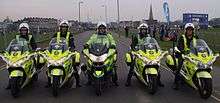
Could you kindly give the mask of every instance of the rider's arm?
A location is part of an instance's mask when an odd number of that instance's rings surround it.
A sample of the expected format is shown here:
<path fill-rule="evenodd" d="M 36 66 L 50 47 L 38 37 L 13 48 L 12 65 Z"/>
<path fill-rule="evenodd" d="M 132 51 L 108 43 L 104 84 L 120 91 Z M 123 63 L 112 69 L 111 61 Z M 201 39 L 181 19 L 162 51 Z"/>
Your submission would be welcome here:
<path fill-rule="evenodd" d="M 74 37 L 71 33 L 69 40 L 70 38 L 69 42 L 70 50 L 74 50 L 75 48 Z"/>
<path fill-rule="evenodd" d="M 136 45 L 137 45 L 138 41 L 138 40 L 137 36 L 132 35 L 132 38 L 131 49 L 134 50 Z"/>
<path fill-rule="evenodd" d="M 86 43 L 87 47 L 88 46 L 94 41 L 96 33 L 95 35 L 94 33 Z"/>
<path fill-rule="evenodd" d="M 111 43 L 111 47 L 112 45 L 115 49 L 116 47 L 116 43 L 112 35 L 110 34 L 108 34 L 108 37 Z"/>
<path fill-rule="evenodd" d="M 184 48 L 184 40 L 182 36 L 178 39 L 177 49 L 178 48 L 183 54 Z"/>
<path fill-rule="evenodd" d="M 32 37 L 30 41 L 31 48 L 34 50 L 38 49 L 37 48 L 37 43 L 36 43 L 34 38 Z"/>

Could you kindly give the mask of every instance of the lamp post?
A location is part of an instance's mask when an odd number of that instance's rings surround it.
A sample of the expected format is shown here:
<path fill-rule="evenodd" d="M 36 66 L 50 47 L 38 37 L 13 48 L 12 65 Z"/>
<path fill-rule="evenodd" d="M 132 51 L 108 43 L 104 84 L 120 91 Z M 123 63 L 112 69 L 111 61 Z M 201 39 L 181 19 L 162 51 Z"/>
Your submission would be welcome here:
<path fill-rule="evenodd" d="M 78 4 L 79 8 L 79 24 L 81 21 L 81 4 L 84 2 L 80 1 Z"/>
<path fill-rule="evenodd" d="M 107 11 L 107 5 L 103 5 L 101 6 L 105 8 L 105 18 L 106 24 L 108 22 Z"/>

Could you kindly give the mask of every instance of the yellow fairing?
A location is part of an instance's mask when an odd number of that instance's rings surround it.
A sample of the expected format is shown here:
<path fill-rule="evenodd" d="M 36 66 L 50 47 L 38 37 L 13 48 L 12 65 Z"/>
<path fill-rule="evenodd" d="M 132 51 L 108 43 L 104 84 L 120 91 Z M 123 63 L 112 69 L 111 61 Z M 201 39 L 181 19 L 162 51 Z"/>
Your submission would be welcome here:
<path fill-rule="evenodd" d="M 166 63 L 170 65 L 175 65 L 174 61 L 171 55 L 167 55 L 166 59 Z"/>
<path fill-rule="evenodd" d="M 16 51 L 18 52 L 12 52 L 9 54 L 10 53 L 5 53 L 4 56 L 5 56 L 12 62 L 16 62 L 21 59 L 27 56 L 28 54 L 29 56 L 29 52 L 20 53 L 22 52 L 20 51 Z"/>
<path fill-rule="evenodd" d="M 59 60 L 64 57 L 69 55 L 69 51 L 62 52 L 62 50 L 52 50 L 51 53 L 47 50 L 48 51 L 45 51 L 48 56 L 52 59 L 55 60 Z"/>
<path fill-rule="evenodd" d="M 10 77 L 16 77 L 23 76 L 23 72 L 19 70 L 14 70 L 10 73 Z"/>
<path fill-rule="evenodd" d="M 147 59 L 153 60 L 157 59 L 161 54 L 161 53 L 159 50 L 158 52 L 155 50 L 148 50 L 144 51 L 141 50 L 137 51 L 137 52 L 143 56 L 149 58 Z"/>
<path fill-rule="evenodd" d="M 132 61 L 131 56 L 129 53 L 128 53 L 126 53 L 126 61 L 127 63 L 131 63 L 131 59 Z"/>
<path fill-rule="evenodd" d="M 212 55 L 208 55 L 208 53 L 206 52 L 202 53 L 198 53 L 198 55 L 192 54 L 190 54 L 190 58 L 191 56 L 192 58 L 200 61 L 205 64 L 206 64 L 213 59 L 214 56 Z"/>
<path fill-rule="evenodd" d="M 64 70 L 58 69 L 52 69 L 51 71 L 51 75 L 59 76 L 64 74 L 63 71 Z"/>
<path fill-rule="evenodd" d="M 97 77 L 101 77 L 105 74 L 101 71 L 95 71 L 94 75 Z"/>
<path fill-rule="evenodd" d="M 80 63 L 80 53 L 76 52 L 75 61 L 76 63 Z"/>
<path fill-rule="evenodd" d="M 157 75 L 158 73 L 156 68 L 147 68 L 145 71 L 146 74 L 153 74 Z"/>
<path fill-rule="evenodd" d="M 211 74 L 206 71 L 202 71 L 200 72 L 199 72 L 196 74 L 198 78 L 212 78 Z"/>

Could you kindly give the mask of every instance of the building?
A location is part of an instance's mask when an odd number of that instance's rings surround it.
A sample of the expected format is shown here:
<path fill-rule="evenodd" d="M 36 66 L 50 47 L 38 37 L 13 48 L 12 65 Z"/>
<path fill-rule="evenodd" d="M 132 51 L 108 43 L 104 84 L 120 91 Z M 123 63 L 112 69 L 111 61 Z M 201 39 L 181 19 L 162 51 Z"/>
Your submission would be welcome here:
<path fill-rule="evenodd" d="M 5 20 L 2 21 L 4 22 L 0 22 L 0 31 L 1 33 L 5 33 L 8 32 L 6 33 L 11 32 L 16 30 L 13 26 L 13 21 L 11 19 L 10 20 L 8 16 Z"/>
<path fill-rule="evenodd" d="M 120 21 L 119 26 L 123 28 L 124 27 L 126 26 L 131 27 L 133 26 L 133 21 Z"/>
<path fill-rule="evenodd" d="M 199 26 L 200 28 L 207 29 L 209 24 L 208 18 L 208 14 L 203 14 L 189 13 L 184 13 L 183 16 L 183 25 L 185 25 L 187 23 L 193 23 Z"/>
<path fill-rule="evenodd" d="M 22 23 L 24 22 L 29 24 L 30 28 L 30 32 L 34 34 L 38 34 L 49 33 L 57 32 L 56 31 L 58 28 L 58 20 L 53 18 L 45 18 L 31 17 L 27 17 L 29 18 L 25 18 L 21 20 L 19 20 L 15 22 L 17 26 L 17 27 Z"/>

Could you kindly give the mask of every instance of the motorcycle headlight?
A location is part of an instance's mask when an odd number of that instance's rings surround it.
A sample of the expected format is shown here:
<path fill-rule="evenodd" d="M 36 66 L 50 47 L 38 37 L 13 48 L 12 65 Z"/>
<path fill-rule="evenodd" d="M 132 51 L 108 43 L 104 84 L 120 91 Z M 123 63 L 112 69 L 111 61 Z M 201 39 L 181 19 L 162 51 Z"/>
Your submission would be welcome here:
<path fill-rule="evenodd" d="M 14 63 L 15 62 L 11 63 L 13 62 L 9 62 L 9 66 L 16 67 L 20 67 L 24 62 L 24 60 L 20 60 Z"/>
<path fill-rule="evenodd" d="M 90 54 L 90 59 L 94 62 L 104 62 L 107 58 L 107 54 L 104 54 L 100 56 L 96 56 L 92 54 Z"/>
<path fill-rule="evenodd" d="M 160 63 L 158 61 L 154 60 L 155 61 L 150 61 L 149 64 L 152 65 L 158 65 Z"/>
<path fill-rule="evenodd" d="M 66 59 L 64 58 L 63 58 L 59 60 L 54 60 L 50 58 L 48 58 L 48 65 L 52 65 L 56 66 L 63 65 Z"/>
<path fill-rule="evenodd" d="M 208 66 L 202 63 L 200 61 L 197 65 L 198 68 L 201 69 L 206 69 L 207 67 Z"/>

